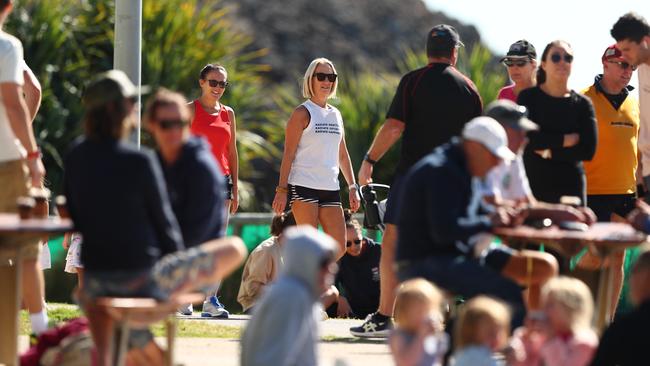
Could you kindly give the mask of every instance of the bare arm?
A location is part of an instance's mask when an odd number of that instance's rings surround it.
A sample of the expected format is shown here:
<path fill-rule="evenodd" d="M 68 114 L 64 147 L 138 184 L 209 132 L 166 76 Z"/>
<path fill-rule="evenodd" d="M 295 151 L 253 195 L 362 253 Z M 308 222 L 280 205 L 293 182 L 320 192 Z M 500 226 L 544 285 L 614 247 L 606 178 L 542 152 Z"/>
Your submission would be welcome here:
<path fill-rule="evenodd" d="M 42 88 L 40 83 L 30 68 L 24 63 L 25 68 L 23 72 L 25 83 L 23 93 L 24 91 L 24 97 L 29 111 L 30 117 L 30 121 L 34 122 L 33 121 L 40 107 L 42 98 Z"/>
<path fill-rule="evenodd" d="M 0 83 L 0 90 L 10 125 L 16 137 L 28 152 L 34 152 L 38 150 L 31 123 L 29 119 L 28 109 L 23 96 L 22 88 L 19 84 L 11 83 Z M 32 180 L 32 186 L 39 187 L 42 185 L 42 181 L 45 171 L 40 158 L 28 159 L 27 163 Z"/>
<path fill-rule="evenodd" d="M 236 120 L 234 111 L 230 108 L 227 108 L 230 117 L 231 123 L 231 139 L 229 145 L 229 157 L 228 157 L 230 169 L 231 176 L 233 183 L 233 196 L 231 204 L 231 214 L 234 214 L 236 212 L 239 205 L 238 196 L 238 156 L 236 134 Z"/>
<path fill-rule="evenodd" d="M 389 118 L 384 123 L 378 132 L 368 152 L 369 158 L 375 161 L 379 161 L 383 156 L 395 143 L 401 136 L 405 128 L 405 123 L 396 119 Z M 364 160 L 362 163 L 359 173 L 359 184 L 364 185 L 370 183 L 372 180 L 373 165 Z"/>
<path fill-rule="evenodd" d="M 287 189 L 289 175 L 296 153 L 299 142 L 302 135 L 302 131 L 306 128 L 309 122 L 309 114 L 305 107 L 300 106 L 294 110 L 290 117 L 286 127 L 284 150 L 280 171 L 278 187 Z M 273 209 L 278 214 L 284 211 L 286 204 L 287 197 L 286 193 L 276 192 L 275 198 L 273 202 Z"/>
<path fill-rule="evenodd" d="M 344 133 L 340 143 L 339 152 L 339 161 L 340 169 L 346 180 L 349 186 L 356 184 L 352 165 L 346 143 L 345 139 L 345 135 Z M 349 200 L 350 208 L 354 213 L 359 209 L 360 203 L 360 198 L 356 186 L 349 189 Z"/>

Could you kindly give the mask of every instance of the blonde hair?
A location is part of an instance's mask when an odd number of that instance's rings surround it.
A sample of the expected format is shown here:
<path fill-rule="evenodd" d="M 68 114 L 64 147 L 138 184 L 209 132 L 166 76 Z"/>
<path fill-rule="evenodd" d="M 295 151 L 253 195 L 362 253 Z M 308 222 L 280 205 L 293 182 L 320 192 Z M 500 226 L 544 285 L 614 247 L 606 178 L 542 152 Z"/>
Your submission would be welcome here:
<path fill-rule="evenodd" d="M 431 308 L 439 311 L 442 303 L 442 295 L 439 289 L 427 280 L 420 278 L 408 280 L 400 285 L 397 291 L 393 314 L 395 322 L 399 325 L 404 319 L 412 304 L 416 302 L 425 303 Z"/>
<path fill-rule="evenodd" d="M 490 322 L 502 328 L 507 335 L 509 331 L 511 317 L 509 308 L 506 304 L 498 300 L 485 296 L 477 296 L 466 303 L 461 310 L 455 329 L 455 342 L 458 349 L 473 345 L 479 345 L 481 340 L 477 338 L 479 334 L 479 328 Z"/>
<path fill-rule="evenodd" d="M 560 276 L 550 280 L 542 289 L 542 297 L 545 303 L 550 297 L 558 302 L 567 312 L 570 324 L 569 325 L 573 331 L 590 327 L 594 309 L 593 299 L 590 291 L 586 284 L 575 278 L 564 276 Z"/>
<path fill-rule="evenodd" d="M 337 72 L 333 62 L 326 58 L 316 58 L 311 62 L 306 71 L 303 78 L 302 89 L 302 94 L 304 98 L 310 98 L 314 95 L 312 88 L 312 79 L 316 71 L 317 66 L 323 64 L 329 65 L 331 67 L 334 74 L 337 74 Z M 328 98 L 336 98 L 336 95 L 338 83 L 338 77 L 334 82 L 332 87 L 331 92 Z"/>

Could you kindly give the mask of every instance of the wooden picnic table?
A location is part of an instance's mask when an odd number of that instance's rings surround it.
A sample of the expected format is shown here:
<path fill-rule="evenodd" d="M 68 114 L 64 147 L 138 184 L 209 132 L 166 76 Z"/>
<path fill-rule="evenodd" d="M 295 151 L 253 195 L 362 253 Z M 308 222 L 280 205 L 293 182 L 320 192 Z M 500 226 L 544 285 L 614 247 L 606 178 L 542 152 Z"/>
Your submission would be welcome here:
<path fill-rule="evenodd" d="M 494 228 L 494 234 L 500 237 L 507 245 L 519 249 L 531 243 L 542 243 L 568 258 L 575 255 L 585 248 L 589 248 L 599 256 L 604 259 L 619 251 L 639 245 L 647 241 L 648 236 L 636 230 L 627 223 L 595 223 L 585 231 L 573 231 L 563 230 L 556 226 L 541 229 L 525 226 L 521 226 L 513 228 Z M 614 275 L 614 268 L 602 265 L 600 272 L 600 277 L 596 305 L 597 310 L 596 325 L 597 329 L 602 332 L 611 320 L 613 307 L 612 298 Z"/>
<path fill-rule="evenodd" d="M 12 252 L 11 263 L 7 262 L 0 263 L 0 322 L 0 363 L 9 366 L 18 366 L 18 356 L 19 314 L 22 297 L 22 267 L 23 251 L 31 245 L 40 245 L 37 239 L 50 234 L 58 234 L 73 230 L 72 220 L 55 217 L 27 219 L 21 220 L 17 214 L 5 213 L 0 213 L 0 239 L 0 250 Z M 11 243 L 11 239 L 18 239 L 20 238 L 34 238 L 33 244 L 25 244 L 19 247 Z"/>

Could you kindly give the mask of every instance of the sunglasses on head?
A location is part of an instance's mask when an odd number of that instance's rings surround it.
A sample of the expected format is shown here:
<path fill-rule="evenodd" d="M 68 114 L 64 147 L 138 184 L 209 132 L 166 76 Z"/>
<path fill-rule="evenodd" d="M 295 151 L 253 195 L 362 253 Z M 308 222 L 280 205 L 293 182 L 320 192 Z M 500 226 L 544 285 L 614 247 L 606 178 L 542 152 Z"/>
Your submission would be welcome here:
<path fill-rule="evenodd" d="M 337 78 L 338 75 L 333 73 L 327 74 L 329 73 L 316 73 L 315 72 L 314 77 L 316 77 L 318 81 L 325 81 L 325 79 L 326 79 L 331 82 L 335 82 Z"/>
<path fill-rule="evenodd" d="M 573 55 L 567 54 L 553 53 L 551 56 L 551 61 L 556 64 L 560 62 L 563 58 L 566 63 L 572 63 L 573 59 Z"/>
<path fill-rule="evenodd" d="M 359 246 L 362 241 L 361 239 L 356 239 L 352 241 L 348 240 L 346 243 L 346 247 L 350 247 L 354 244 Z"/>
<path fill-rule="evenodd" d="M 179 119 L 168 119 L 164 120 L 160 120 L 159 119 L 158 124 L 162 130 L 167 130 L 175 128 L 182 128 L 186 126 L 187 122 L 183 120 Z"/>
<path fill-rule="evenodd" d="M 210 79 L 206 80 L 208 81 L 209 86 L 214 88 L 217 87 L 224 88 L 230 85 L 229 83 L 225 81 L 221 81 Z"/>
<path fill-rule="evenodd" d="M 636 65 L 632 65 L 624 61 L 607 61 L 610 63 L 617 64 L 624 70 L 628 70 L 626 69 L 631 68 L 632 71 L 634 71 L 638 68 L 637 67 Z"/>
<path fill-rule="evenodd" d="M 512 66 L 522 67 L 526 65 L 529 61 L 527 60 L 511 60 L 507 59 L 502 62 L 508 67 L 514 67 Z"/>

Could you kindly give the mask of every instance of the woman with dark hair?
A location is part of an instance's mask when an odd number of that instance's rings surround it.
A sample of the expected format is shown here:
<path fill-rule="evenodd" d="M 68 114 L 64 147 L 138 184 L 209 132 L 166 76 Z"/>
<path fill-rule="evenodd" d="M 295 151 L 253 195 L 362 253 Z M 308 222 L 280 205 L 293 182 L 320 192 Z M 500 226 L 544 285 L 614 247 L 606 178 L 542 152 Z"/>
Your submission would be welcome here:
<path fill-rule="evenodd" d="M 238 196 L 238 155 L 236 143 L 236 123 L 234 109 L 219 102 L 229 84 L 227 70 L 221 64 L 207 64 L 199 73 L 199 85 L 201 89 L 201 96 L 192 102 L 191 107 L 193 114 L 190 125 L 190 129 L 193 134 L 204 137 L 209 142 L 213 154 L 221 169 L 226 181 L 225 202 L 224 229 L 228 227 L 229 214 L 233 214 L 237 211 L 239 203 Z M 216 282 L 213 294 L 207 297 L 203 304 L 201 317 L 229 318 L 229 313 L 218 300 L 217 293 L 220 284 Z"/>
<path fill-rule="evenodd" d="M 558 203 L 563 196 L 574 196 L 581 200 L 581 205 L 586 205 L 586 180 L 582 161 L 590 161 L 595 154 L 597 138 L 597 133 L 594 109 L 590 100 L 586 97 L 570 89 L 568 84 L 573 58 L 573 51 L 567 42 L 559 40 L 548 43 L 542 54 L 540 66 L 537 72 L 537 86 L 521 91 L 517 102 L 528 108 L 529 118 L 539 125 L 539 131 L 533 131 L 528 134 L 529 142 L 524 152 L 524 163 L 533 194 L 540 201 Z"/>
<path fill-rule="evenodd" d="M 327 103 L 328 99 L 336 96 L 338 82 L 336 70 L 332 62 L 324 58 L 317 58 L 310 63 L 303 77 L 302 94 L 307 100 L 295 109 L 287 123 L 284 149 L 279 180 L 272 206 L 277 215 L 285 211 L 288 201 L 299 225 L 305 224 L 316 227 L 320 224 L 325 232 L 339 243 L 339 259 L 345 252 L 345 227 L 339 187 L 339 171 L 343 174 L 348 184 L 350 208 L 355 211 L 360 207 L 360 199 L 345 139 L 343 120 L 338 109 Z"/>
<path fill-rule="evenodd" d="M 271 225 L 271 237 L 261 243 L 250 253 L 243 270 L 242 278 L 237 300 L 242 306 L 244 313 L 249 314 L 257 301 L 260 297 L 264 288 L 277 278 L 280 272 L 282 261 L 282 235 L 285 229 L 296 224 L 293 214 L 290 211 L 273 217 Z"/>
<path fill-rule="evenodd" d="M 155 155 L 145 148 L 139 149 L 124 138 L 133 121 L 134 99 L 137 94 L 136 88 L 122 71 L 112 70 L 100 75 L 91 82 L 84 94 L 83 101 L 86 111 L 84 118 L 85 136 L 77 140 L 65 160 L 64 188 L 70 215 L 84 240 L 81 256 L 85 271 L 84 285 L 81 291 L 82 306 L 88 317 L 94 342 L 98 351 L 98 364 L 102 366 L 110 363 L 110 335 L 114 324 L 104 308 L 97 307 L 93 300 L 99 297 L 152 297 L 163 300 L 191 291 L 200 290 L 228 274 L 240 264 L 245 254 L 245 248 L 240 239 L 232 237 L 213 241 L 185 251 L 179 228 L 167 196 L 165 181 Z M 144 364 L 162 364 L 162 355 L 148 332 L 133 332 L 132 345 L 145 349 L 145 354 L 153 357 Z M 131 364 L 140 365 L 135 356 Z"/>

